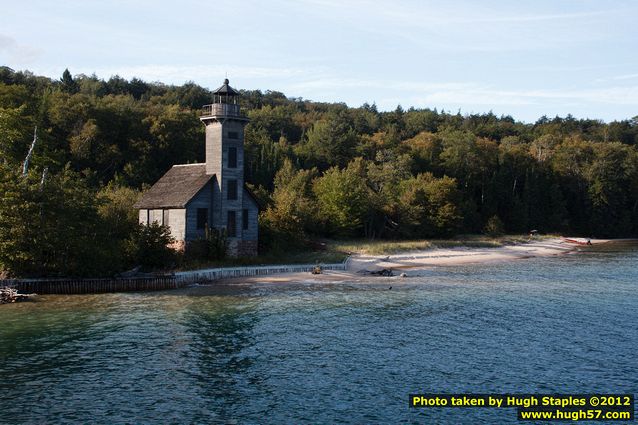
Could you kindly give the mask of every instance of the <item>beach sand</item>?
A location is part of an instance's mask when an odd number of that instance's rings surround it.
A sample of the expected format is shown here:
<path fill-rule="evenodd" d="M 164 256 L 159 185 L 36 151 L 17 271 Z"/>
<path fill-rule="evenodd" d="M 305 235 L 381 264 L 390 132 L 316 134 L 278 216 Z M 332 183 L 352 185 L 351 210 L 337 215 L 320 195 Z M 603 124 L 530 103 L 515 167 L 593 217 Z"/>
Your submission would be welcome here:
<path fill-rule="evenodd" d="M 410 269 L 426 269 L 432 267 L 519 260 L 536 257 L 544 257 L 560 255 L 582 249 L 585 245 L 569 242 L 564 238 L 537 239 L 526 243 L 493 248 L 440 248 L 387 255 L 354 255 L 348 260 L 348 271 L 325 271 L 321 274 L 315 275 L 308 273 L 285 273 L 275 275 L 224 279 L 219 283 L 283 283 L 298 282 L 311 283 L 370 280 L 364 271 L 377 271 L 385 269 L 391 269 L 397 275 L 403 272 L 409 274 Z M 592 245 L 604 243 L 611 241 L 604 239 L 591 239 Z M 588 239 L 579 238 L 568 238 L 585 244 Z"/>

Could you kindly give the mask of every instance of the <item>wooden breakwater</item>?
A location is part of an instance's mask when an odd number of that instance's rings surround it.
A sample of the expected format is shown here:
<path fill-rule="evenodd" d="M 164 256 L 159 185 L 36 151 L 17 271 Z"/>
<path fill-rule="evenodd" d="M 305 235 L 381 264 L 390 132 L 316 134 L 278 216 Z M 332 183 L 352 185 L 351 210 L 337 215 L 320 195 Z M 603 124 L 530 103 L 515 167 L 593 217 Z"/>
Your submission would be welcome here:
<path fill-rule="evenodd" d="M 208 282 L 226 278 L 249 277 L 285 273 L 310 272 L 318 265 L 308 264 L 299 264 L 295 265 L 279 265 L 257 266 L 238 267 L 228 268 L 216 268 L 179 272 L 175 273 L 176 280 L 182 283 L 189 283 Z M 347 270 L 349 257 L 343 263 L 321 264 L 321 269 L 325 271 L 336 270 Z"/>
<path fill-rule="evenodd" d="M 181 287 L 178 281 L 171 275 L 164 276 L 129 278 L 74 279 L 19 279 L 0 281 L 0 286 L 6 286 L 14 288 L 23 293 L 50 294 L 74 294 L 105 293 L 173 289 Z"/>
<path fill-rule="evenodd" d="M 151 277 L 113 278 L 87 279 L 18 279 L 0 280 L 0 285 L 14 288 L 23 293 L 50 294 L 81 294 L 149 291 L 181 288 L 198 283 L 209 283 L 220 279 L 271 275 L 280 273 L 311 272 L 317 265 L 304 264 L 300 265 L 277 265 L 216 268 L 177 272 L 173 274 Z M 346 270 L 348 265 L 348 258 L 343 263 L 321 264 L 322 270 Z"/>

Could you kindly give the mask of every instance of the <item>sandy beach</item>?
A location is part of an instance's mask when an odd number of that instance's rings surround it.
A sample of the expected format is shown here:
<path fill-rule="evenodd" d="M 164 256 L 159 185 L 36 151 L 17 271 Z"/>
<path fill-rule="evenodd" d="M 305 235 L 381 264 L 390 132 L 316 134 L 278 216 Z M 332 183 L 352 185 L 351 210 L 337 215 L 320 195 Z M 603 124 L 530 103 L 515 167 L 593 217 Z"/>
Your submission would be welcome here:
<path fill-rule="evenodd" d="M 391 269 L 396 276 L 403 272 L 409 275 L 411 269 L 424 269 L 445 266 L 453 266 L 474 263 L 482 263 L 521 260 L 529 258 L 555 256 L 577 251 L 585 247 L 588 240 L 594 245 L 610 242 L 606 239 L 563 238 L 553 238 L 535 240 L 525 243 L 492 248 L 439 248 L 410 252 L 404 252 L 388 255 L 371 255 L 355 254 L 348 260 L 348 271 L 327 271 L 318 275 L 313 275 L 309 273 L 292 273 L 232 279 L 224 279 L 223 283 L 278 283 L 301 282 L 307 283 L 370 280 L 365 271 L 371 272 L 386 269 Z"/>

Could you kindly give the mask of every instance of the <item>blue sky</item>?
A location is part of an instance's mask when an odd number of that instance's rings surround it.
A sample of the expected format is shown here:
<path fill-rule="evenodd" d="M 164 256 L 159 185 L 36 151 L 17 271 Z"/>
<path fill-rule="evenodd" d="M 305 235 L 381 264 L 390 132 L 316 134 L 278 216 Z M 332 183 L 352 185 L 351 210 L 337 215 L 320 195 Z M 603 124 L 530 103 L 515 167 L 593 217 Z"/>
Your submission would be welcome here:
<path fill-rule="evenodd" d="M 179 84 L 189 80 L 210 88 L 217 88 L 227 73 L 233 87 L 281 91 L 289 96 L 329 102 L 344 102 L 351 106 L 375 102 L 381 110 L 395 109 L 396 105 L 435 108 L 461 113 L 492 112 L 531 122 L 543 115 L 551 116 L 571 114 L 580 118 L 627 119 L 638 115 L 638 1 L 458 1 L 424 0 L 387 2 L 360 0 L 176 1 L 122 0 L 98 1 L 0 1 L 0 64 L 56 78 L 68 67 L 73 74 L 96 74 L 104 79 L 116 74 L 125 77 Z"/>

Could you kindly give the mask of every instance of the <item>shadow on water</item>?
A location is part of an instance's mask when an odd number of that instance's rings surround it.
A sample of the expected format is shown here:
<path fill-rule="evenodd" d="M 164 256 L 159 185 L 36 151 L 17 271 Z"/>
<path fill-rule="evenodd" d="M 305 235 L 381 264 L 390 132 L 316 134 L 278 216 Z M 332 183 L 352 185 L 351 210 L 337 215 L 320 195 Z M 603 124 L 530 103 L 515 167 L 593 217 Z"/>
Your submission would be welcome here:
<path fill-rule="evenodd" d="M 186 311 L 181 320 L 191 339 L 189 343 L 190 364 L 202 397 L 207 401 L 205 414 L 193 417 L 196 421 L 225 420 L 235 417 L 247 400 L 247 390 L 258 392 L 265 390 L 259 376 L 251 375 L 250 370 L 255 361 L 247 351 L 254 342 L 250 332 L 259 318 L 253 312 L 253 303 L 237 303 L 227 299 L 215 299 L 216 302 L 207 302 L 194 305 Z"/>
<path fill-rule="evenodd" d="M 257 317 L 251 313 L 252 302 L 244 296 L 178 296 L 170 291 L 161 293 L 60 296 L 41 296 L 37 302 L 12 305 L 0 310 L 0 391 L 0 423 L 86 421 L 90 419 L 92 423 L 135 422 L 151 422 L 160 418 L 176 422 L 203 422 L 236 416 L 232 414 L 242 408 L 242 387 L 259 388 L 259 377 L 249 379 L 246 371 L 251 365 L 251 358 L 243 352 L 251 344 L 250 331 Z"/>
<path fill-rule="evenodd" d="M 0 328 L 0 359 L 2 363 L 0 374 L 22 372 L 22 368 L 59 368 L 61 355 L 67 348 L 81 345 L 84 341 L 92 339 L 97 335 L 109 331 L 116 331 L 120 328 L 114 324 L 106 324 L 101 316 L 109 311 L 101 296 L 90 296 L 85 298 L 83 303 L 77 304 L 78 298 L 71 296 L 61 296 L 51 297 L 41 296 L 35 301 L 5 306 L 0 310 L 0 320 L 2 324 Z M 46 358 L 39 359 L 37 355 L 45 352 L 54 353 L 57 361 L 53 363 Z M 7 381 L 0 379 L 0 385 Z M 42 363 L 33 363 L 40 359 Z M 48 305 L 54 298 L 53 305 Z M 13 366 L 10 371 L 8 365 Z"/>

